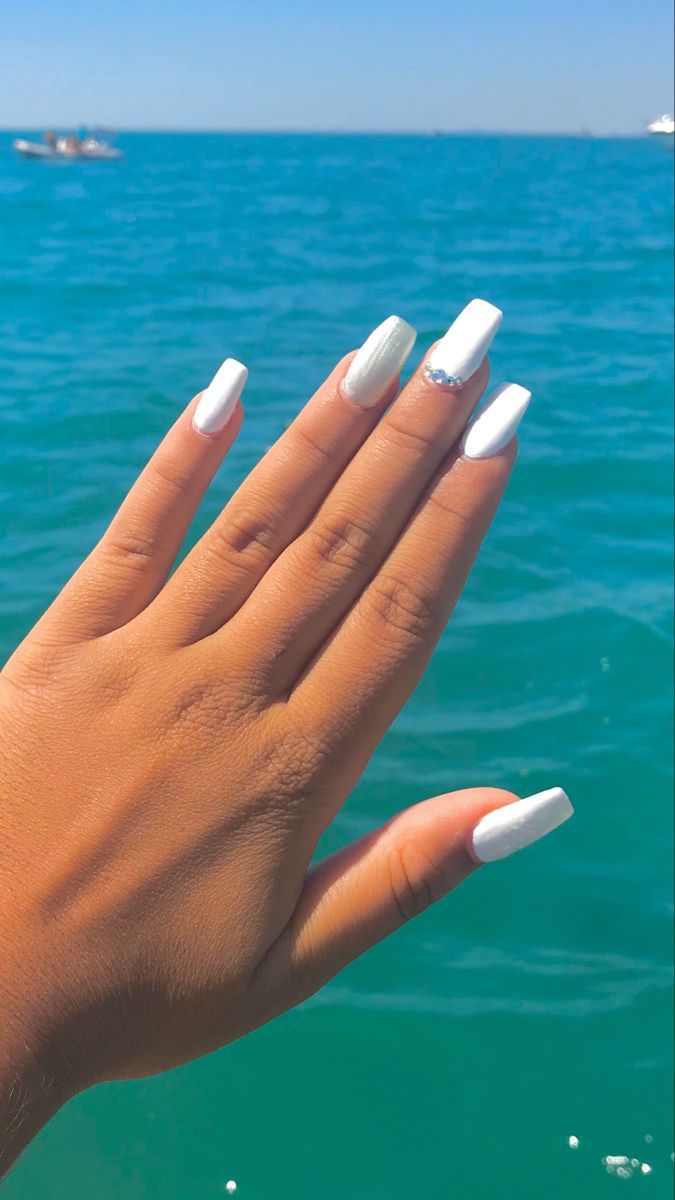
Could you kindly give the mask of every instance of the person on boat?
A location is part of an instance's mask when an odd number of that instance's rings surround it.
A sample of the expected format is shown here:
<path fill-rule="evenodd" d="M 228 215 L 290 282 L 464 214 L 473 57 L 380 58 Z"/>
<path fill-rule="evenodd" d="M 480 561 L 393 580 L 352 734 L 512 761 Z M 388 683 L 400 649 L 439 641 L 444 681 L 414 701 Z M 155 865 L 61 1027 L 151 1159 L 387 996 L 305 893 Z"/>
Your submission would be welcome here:
<path fill-rule="evenodd" d="M 44 136 L 44 141 L 49 148 L 56 149 L 56 137 L 53 131 L 50 129 L 45 131 Z"/>
<path fill-rule="evenodd" d="M 80 154 L 82 150 L 82 144 L 77 134 L 70 134 L 58 140 L 57 148 L 61 154 L 71 156 L 75 156 Z"/>

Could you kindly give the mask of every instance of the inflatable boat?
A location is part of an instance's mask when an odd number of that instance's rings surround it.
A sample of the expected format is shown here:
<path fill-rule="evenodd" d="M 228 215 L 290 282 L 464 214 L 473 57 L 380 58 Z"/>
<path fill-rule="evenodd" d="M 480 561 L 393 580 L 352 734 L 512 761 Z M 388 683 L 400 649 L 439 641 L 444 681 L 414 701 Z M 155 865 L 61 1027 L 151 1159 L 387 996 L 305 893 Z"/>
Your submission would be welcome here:
<path fill-rule="evenodd" d="M 110 160 L 122 158 L 122 151 L 92 137 L 79 138 L 74 137 L 62 137 L 50 142 L 38 143 L 19 138 L 14 140 L 13 149 L 24 158 L 47 160 L 76 160 L 80 159 L 95 160 Z"/>

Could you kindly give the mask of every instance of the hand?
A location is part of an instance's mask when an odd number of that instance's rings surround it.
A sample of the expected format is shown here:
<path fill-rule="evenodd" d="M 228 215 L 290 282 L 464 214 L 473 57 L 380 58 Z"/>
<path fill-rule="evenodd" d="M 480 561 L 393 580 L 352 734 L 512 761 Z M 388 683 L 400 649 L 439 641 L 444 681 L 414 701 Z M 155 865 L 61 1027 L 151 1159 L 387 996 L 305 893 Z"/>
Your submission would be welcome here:
<path fill-rule="evenodd" d="M 309 870 L 317 841 L 355 784 L 383 734 L 419 680 L 501 498 L 517 450 L 513 434 L 530 395 L 513 384 L 501 390 L 459 443 L 489 378 L 484 356 L 501 314 L 482 302 L 473 302 L 397 398 L 398 372 L 415 338 L 406 323 L 390 317 L 357 354 L 341 362 L 170 579 L 168 574 L 204 491 L 239 430 L 245 369 L 230 360 L 170 431 L 94 550 L 0 675 L 0 755 L 3 825 L 0 871 L 0 954 L 6 966 L 0 996 L 6 1065 L 52 1084 L 51 1108 L 96 1081 L 160 1071 L 225 1044 L 305 998 L 356 956 L 459 883 L 480 861 L 502 856 L 558 824 L 570 806 L 558 791 L 518 804 L 510 793 L 483 788 L 430 799 L 394 818 L 387 826 Z"/>

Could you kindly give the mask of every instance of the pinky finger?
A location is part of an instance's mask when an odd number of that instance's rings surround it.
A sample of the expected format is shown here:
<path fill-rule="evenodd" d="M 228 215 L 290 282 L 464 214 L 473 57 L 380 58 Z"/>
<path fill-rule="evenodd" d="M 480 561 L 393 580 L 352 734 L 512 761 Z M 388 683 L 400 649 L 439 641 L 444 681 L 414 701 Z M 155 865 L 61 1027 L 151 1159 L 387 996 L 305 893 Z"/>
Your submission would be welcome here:
<path fill-rule="evenodd" d="M 233 359 L 226 359 L 207 389 L 194 399 L 172 427 L 130 491 L 105 534 L 40 622 L 55 626 L 57 637 L 72 639 L 97 637 L 127 623 L 143 610 L 163 586 L 202 497 L 241 427 L 242 413 L 240 398 L 248 373 L 245 366 Z"/>

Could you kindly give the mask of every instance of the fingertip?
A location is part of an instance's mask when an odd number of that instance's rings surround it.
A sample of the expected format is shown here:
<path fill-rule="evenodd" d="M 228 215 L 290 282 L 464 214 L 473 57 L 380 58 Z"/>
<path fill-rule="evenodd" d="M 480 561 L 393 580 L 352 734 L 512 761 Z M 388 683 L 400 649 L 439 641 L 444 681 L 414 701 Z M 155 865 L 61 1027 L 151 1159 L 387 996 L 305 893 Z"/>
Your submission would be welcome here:
<path fill-rule="evenodd" d="M 398 386 L 401 371 L 411 352 L 417 336 L 413 327 L 400 317 L 392 315 L 378 325 L 369 335 L 353 357 L 346 372 L 341 380 L 340 389 L 344 398 L 353 405 L 367 409 L 374 407 L 389 393 L 394 385 Z"/>
<path fill-rule="evenodd" d="M 496 806 L 484 815 L 473 829 L 471 837 L 471 852 L 475 860 L 480 863 L 495 862 L 531 845 L 551 833 L 573 816 L 574 810 L 567 793 L 559 785 L 523 798 L 514 797 L 511 803 Z"/>
<path fill-rule="evenodd" d="M 464 433 L 460 446 L 462 455 L 469 460 L 483 460 L 500 455 L 512 441 L 532 399 L 532 393 L 526 388 L 516 383 L 503 383 L 495 388 L 485 402 L 473 416 Z"/>
<path fill-rule="evenodd" d="M 503 789 L 487 787 L 462 790 L 439 795 L 414 806 L 398 818 L 409 823 L 411 833 L 414 829 L 426 842 L 433 852 L 451 866 L 451 887 L 470 871 L 481 865 L 482 861 L 475 855 L 473 847 L 473 830 L 485 815 L 517 800 L 517 796 Z"/>
<path fill-rule="evenodd" d="M 192 414 L 192 424 L 196 433 L 207 436 L 219 435 L 229 424 L 238 405 L 249 374 L 247 367 L 236 359 L 229 358 L 224 361 L 211 382 L 201 395 Z"/>
<path fill-rule="evenodd" d="M 241 428 L 245 419 L 246 411 L 243 403 L 241 397 L 237 402 L 227 427 L 232 433 L 233 438 L 237 435 Z"/>

